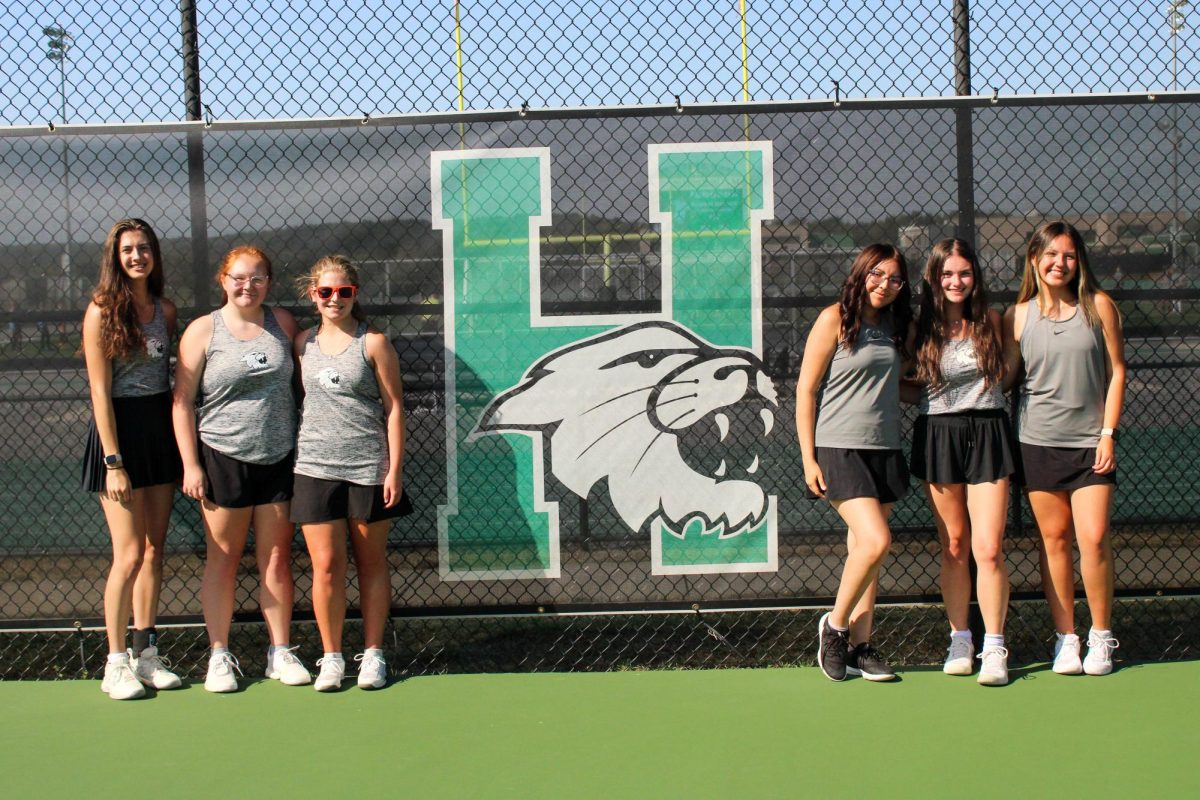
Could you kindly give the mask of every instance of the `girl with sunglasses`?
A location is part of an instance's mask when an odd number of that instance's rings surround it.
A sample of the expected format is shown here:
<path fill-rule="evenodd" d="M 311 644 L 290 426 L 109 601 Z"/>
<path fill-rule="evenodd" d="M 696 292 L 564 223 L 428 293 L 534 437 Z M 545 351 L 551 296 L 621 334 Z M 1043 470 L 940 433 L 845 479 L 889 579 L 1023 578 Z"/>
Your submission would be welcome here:
<path fill-rule="evenodd" d="M 391 587 L 386 548 L 391 519 L 412 512 L 402 487 L 405 423 L 398 356 L 387 336 L 369 326 L 356 299 L 359 287 L 358 273 L 346 256 L 334 255 L 322 258 L 298 282 L 299 291 L 316 305 L 319 324 L 295 337 L 295 352 L 301 363 L 304 393 L 295 469 L 296 498 L 291 509 L 291 520 L 301 525 L 313 565 L 313 603 L 324 650 L 314 688 L 319 691 L 339 690 L 346 672 L 341 642 L 346 611 L 347 537 L 355 560 L 365 648 L 359 656 L 358 687 L 377 690 L 387 683 L 387 668 L 381 644 L 390 607 Z"/>
<path fill-rule="evenodd" d="M 1059 220 L 1039 225 L 1029 242 L 1016 304 L 1007 311 L 1004 320 L 1006 367 L 1012 376 L 1024 365 L 1024 374 L 1019 386 L 1018 431 L 1027 497 L 1041 536 L 1041 567 L 1043 586 L 1057 633 L 1052 670 L 1057 674 L 1105 675 L 1113 670 L 1112 652 L 1119 644 L 1110 631 L 1114 580 L 1109 524 L 1116 481 L 1116 431 L 1124 403 L 1125 377 L 1124 345 L 1120 314 L 1111 296 L 1101 291 L 1089 265 L 1083 239 L 1073 226 Z M 1081 641 L 1075 632 L 1073 540 L 1078 541 L 1082 578 L 1091 617 L 1087 656 L 1080 660 Z"/>
<path fill-rule="evenodd" d="M 112 538 L 113 560 L 104 591 L 104 609 L 109 651 L 101 688 L 114 700 L 132 699 L 145 695 L 144 685 L 163 690 L 182 685 L 158 654 L 155 621 L 162 578 L 163 549 L 181 464 L 171 431 L 169 360 L 176 323 L 176 307 L 163 296 L 164 278 L 160 246 L 153 229 L 141 219 L 125 219 L 113 224 L 104 244 L 99 280 L 83 318 L 83 345 L 93 412 L 87 435 L 83 468 L 83 489 L 97 494 Z M 132 657 L 126 649 L 126 635 L 131 613 L 134 621 Z"/>
<path fill-rule="evenodd" d="M 260 604 L 270 638 L 265 675 L 288 685 L 306 685 L 312 678 L 288 644 L 294 590 L 290 550 L 295 530 L 289 519 L 296 423 L 291 342 L 298 328 L 290 312 L 264 304 L 272 278 L 271 262 L 260 248 L 239 245 L 226 254 L 215 278 L 223 293 L 221 308 L 190 323 L 180 342 L 174 402 L 174 427 L 184 465 L 183 492 L 200 502 L 206 533 L 207 557 L 200 598 L 212 650 L 204 688 L 213 692 L 236 692 L 239 664 L 228 648 L 238 572 L 250 528 L 254 528 L 256 557 L 261 580 Z"/>
<path fill-rule="evenodd" d="M 895 677 L 885 658 L 869 644 L 879 573 L 892 541 L 887 519 L 893 504 L 908 493 L 908 473 L 901 453 L 899 384 L 903 359 L 911 344 L 911 314 L 906 262 L 899 250 L 888 244 L 872 244 L 857 256 L 843 285 L 838 302 L 821 311 L 807 339 L 797 385 L 796 420 L 806 483 L 812 493 L 829 501 L 848 526 L 848 552 L 833 609 L 819 619 L 818 663 L 827 677 L 837 682 L 856 674 L 873 681 L 886 681 Z"/>
<path fill-rule="evenodd" d="M 933 246 L 926 267 L 918 321 L 916 386 L 910 387 L 920 411 L 913 432 L 911 472 L 923 482 L 942 547 L 940 582 L 951 629 L 950 647 L 942 670 L 949 675 L 970 675 L 974 670 L 975 649 L 967 619 L 970 594 L 969 558 L 972 553 L 978 566 L 978 596 L 985 627 L 978 684 L 1003 685 L 1008 683 L 1007 655 L 1003 634 L 1010 585 L 1003 550 L 1010 476 L 1014 471 L 1015 460 L 1001 386 L 1004 372 L 999 313 L 989 308 L 985 286 L 971 246 L 961 239 L 946 239 Z"/>

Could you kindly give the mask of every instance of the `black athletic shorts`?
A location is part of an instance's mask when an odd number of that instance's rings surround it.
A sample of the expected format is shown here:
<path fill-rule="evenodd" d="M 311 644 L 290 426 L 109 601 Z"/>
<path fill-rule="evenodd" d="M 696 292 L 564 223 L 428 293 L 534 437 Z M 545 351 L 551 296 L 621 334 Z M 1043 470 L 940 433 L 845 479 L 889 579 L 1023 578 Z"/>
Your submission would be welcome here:
<path fill-rule="evenodd" d="M 290 520 L 296 524 L 317 523 L 348 519 L 360 519 L 370 523 L 407 515 L 413 510 L 407 495 L 403 492 L 398 503 L 390 508 L 384 506 L 383 485 L 360 485 L 344 481 L 316 478 L 296 473 L 294 484 L 294 494 L 290 510 Z"/>
<path fill-rule="evenodd" d="M 909 474 L 901 450 L 828 448 L 816 447 L 816 457 L 826 482 L 826 500 L 842 500 L 860 497 L 874 497 L 881 503 L 894 503 L 909 493 Z"/>
<path fill-rule="evenodd" d="M 292 499 L 294 452 L 274 464 L 256 464 L 242 461 L 221 453 L 200 442 L 200 459 L 205 478 L 205 496 L 210 502 L 225 508 L 241 508 L 285 502 Z"/>
<path fill-rule="evenodd" d="M 990 483 L 1009 476 L 1015 472 L 1017 459 L 1015 455 L 1006 412 L 995 410 L 918 416 L 913 428 L 910 472 L 921 480 L 936 484 L 975 484 Z"/>
<path fill-rule="evenodd" d="M 1077 448 L 1041 446 L 1022 442 L 1020 446 L 1023 474 L 1023 485 L 1026 490 L 1041 491 L 1068 492 L 1091 485 L 1117 485 L 1116 469 L 1106 474 L 1097 474 L 1093 470 L 1096 448 Z"/>

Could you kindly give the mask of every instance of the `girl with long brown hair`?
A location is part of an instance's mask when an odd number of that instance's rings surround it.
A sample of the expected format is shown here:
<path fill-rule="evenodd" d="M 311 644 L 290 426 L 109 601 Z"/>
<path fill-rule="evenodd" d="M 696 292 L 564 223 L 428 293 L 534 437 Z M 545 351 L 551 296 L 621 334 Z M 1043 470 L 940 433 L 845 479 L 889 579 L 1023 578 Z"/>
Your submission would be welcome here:
<path fill-rule="evenodd" d="M 341 641 L 346 610 L 347 538 L 355 560 L 365 648 L 359 656 L 358 687 L 377 690 L 387 683 L 387 668 L 382 648 L 384 629 L 390 608 L 391 586 L 386 547 L 392 519 L 412 511 L 401 483 L 406 431 L 398 354 L 386 335 L 368 325 L 357 298 L 360 285 L 356 269 L 345 256 L 335 255 L 322 258 L 297 282 L 303 296 L 314 303 L 319 315 L 319 324 L 295 337 L 294 347 L 301 364 L 304 392 L 295 469 L 296 496 L 291 509 L 291 520 L 301 525 L 313 565 L 313 606 L 324 649 L 314 688 L 319 691 L 338 690 L 346 673 Z"/>
<path fill-rule="evenodd" d="M 885 659 L 870 643 L 879 572 L 892 542 L 887 519 L 893 504 L 907 494 L 909 479 L 901 451 L 899 385 L 904 357 L 911 345 L 911 313 L 906 261 L 892 244 L 872 244 L 860 251 L 842 288 L 838 303 L 826 307 L 819 315 L 807 339 L 797 384 L 796 422 L 807 486 L 814 495 L 827 499 L 848 526 L 847 555 L 833 609 L 820 618 L 818 662 L 827 677 L 841 682 L 848 674 L 879 682 L 896 677 Z"/>
<path fill-rule="evenodd" d="M 1109 526 L 1116 481 L 1116 437 L 1125 395 L 1124 343 L 1120 315 L 1112 298 L 1100 289 L 1088 263 L 1086 248 L 1078 230 L 1064 221 L 1040 224 L 1029 241 L 1017 302 L 1004 316 L 1004 338 L 1007 373 L 1015 376 L 1023 363 L 1024 374 L 1019 385 L 1018 430 L 1027 496 L 1041 535 L 1041 569 L 1044 589 L 1056 630 L 1053 667 L 1055 673 L 1103 675 L 1112 671 L 1112 652 L 1119 644 L 1112 634 L 1113 567 Z M 1087 656 L 1081 660 L 1081 639 L 1075 634 L 1073 540 L 1078 541 L 1081 572 L 1091 618 Z"/>
<path fill-rule="evenodd" d="M 226 254 L 216 276 L 223 293 L 222 307 L 191 322 L 180 341 L 174 401 L 174 428 L 184 466 L 183 493 L 200 502 L 207 543 L 206 567 L 201 590 L 201 603 L 212 650 L 204 687 L 211 692 L 231 692 L 237 689 L 238 662 L 228 648 L 238 570 L 251 526 L 254 530 L 256 555 L 260 576 L 260 605 L 270 636 L 265 675 L 289 685 L 307 685 L 312 679 L 289 644 L 294 588 L 291 564 L 291 547 L 295 531 L 288 517 L 292 493 L 296 421 L 291 343 L 298 330 L 290 311 L 265 305 L 272 277 L 271 262 L 261 248 L 239 245 Z"/>
<path fill-rule="evenodd" d="M 1003 550 L 1010 476 L 1016 470 L 1002 390 L 1003 368 L 1000 314 L 989 308 L 986 288 L 972 248 L 962 239 L 946 239 L 935 244 L 927 261 L 918 316 L 916 394 L 920 412 L 914 427 L 910 469 L 923 482 L 942 547 L 940 582 L 951 629 L 950 645 L 943 669 L 949 675 L 971 675 L 976 652 L 967 620 L 970 591 L 969 559 L 973 553 L 978 567 L 977 592 L 986 630 L 978 682 L 985 685 L 1005 685 L 1008 681 L 1007 656 L 1003 634 L 1010 585 Z"/>
<path fill-rule="evenodd" d="M 164 278 L 160 244 L 151 226 L 141 219 L 122 219 L 113 225 L 104 244 L 99 279 L 84 316 L 82 342 L 89 383 L 92 410 L 83 463 L 83 487 L 98 494 L 112 540 L 113 559 L 104 594 L 104 609 L 109 651 L 102 688 L 112 699 L 129 699 L 145 695 L 143 684 L 158 689 L 176 688 L 182 683 L 158 654 L 155 621 L 162 579 L 163 550 L 175 489 L 181 474 L 180 458 L 171 433 L 169 361 L 176 320 L 176 306 L 163 296 Z M 131 614 L 134 624 L 132 653 L 126 651 L 126 633 Z"/>

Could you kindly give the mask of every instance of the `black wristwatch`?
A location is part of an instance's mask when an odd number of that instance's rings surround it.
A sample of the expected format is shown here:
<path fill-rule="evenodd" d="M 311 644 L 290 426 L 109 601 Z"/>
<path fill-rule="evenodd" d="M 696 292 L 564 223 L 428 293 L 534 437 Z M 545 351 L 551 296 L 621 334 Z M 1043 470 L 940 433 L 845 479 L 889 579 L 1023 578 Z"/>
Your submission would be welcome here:
<path fill-rule="evenodd" d="M 108 455 L 104 456 L 104 462 L 106 469 L 112 470 L 120 468 L 123 466 L 122 456 L 118 453 Z"/>

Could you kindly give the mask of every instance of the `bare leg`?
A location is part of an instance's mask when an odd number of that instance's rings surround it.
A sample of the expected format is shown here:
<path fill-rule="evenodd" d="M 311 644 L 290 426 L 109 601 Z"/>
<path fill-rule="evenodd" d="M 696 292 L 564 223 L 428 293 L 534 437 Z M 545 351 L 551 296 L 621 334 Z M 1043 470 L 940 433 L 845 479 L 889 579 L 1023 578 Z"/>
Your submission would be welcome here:
<path fill-rule="evenodd" d="M 294 588 L 291 561 L 291 549 L 296 527 L 288 519 L 289 501 L 274 504 L 255 506 L 253 510 L 257 562 L 260 575 L 260 606 L 265 620 L 272 645 L 289 644 L 290 624 L 293 606 Z"/>
<path fill-rule="evenodd" d="M 345 519 L 323 523 L 307 523 L 301 526 L 312 563 L 312 602 L 322 641 L 324 652 L 341 652 L 344 620 L 346 608 L 347 550 L 346 544 L 347 526 Z"/>
<path fill-rule="evenodd" d="M 142 527 L 145 505 L 145 489 L 132 490 L 130 502 L 122 503 L 100 494 L 99 499 L 109 528 L 113 552 L 112 564 L 106 583 L 104 595 L 104 610 L 109 653 L 126 652 L 126 634 L 131 612 L 134 582 L 143 560 L 145 536 Z"/>
<path fill-rule="evenodd" d="M 142 629 L 155 626 L 163 574 L 163 553 L 175 492 L 174 484 L 163 484 L 145 488 L 144 528 L 146 539 L 143 559 L 134 584 L 133 597 L 133 616 L 135 628 Z"/>
<path fill-rule="evenodd" d="M 1031 508 L 1040 532 L 1041 570 L 1044 591 L 1056 630 L 1060 635 L 1074 632 L 1074 578 L 1073 549 L 1074 531 L 1071 514 L 1071 506 L 1066 492 L 1029 491 L 1028 495 Z"/>
<path fill-rule="evenodd" d="M 207 500 L 202 500 L 201 507 L 206 532 L 207 550 L 205 571 L 201 589 L 201 603 L 211 647 L 227 647 L 233 610 L 237 573 L 244 550 L 253 508 L 230 509 L 218 506 Z"/>
<path fill-rule="evenodd" d="M 1009 482 L 1007 477 L 993 482 L 966 486 L 966 502 L 969 509 L 972 551 L 978 568 L 977 583 L 978 600 L 986 632 L 995 635 L 1002 635 L 1004 630 L 1010 587 L 1003 546 L 1008 504 Z"/>
<path fill-rule="evenodd" d="M 350 523 L 350 537 L 355 559 L 364 631 L 364 649 L 382 648 L 384 628 L 390 611 L 391 591 L 389 568 L 386 551 L 387 539 L 392 520 L 384 520 L 369 525 L 364 520 L 352 519 Z"/>
<path fill-rule="evenodd" d="M 968 614 L 970 594 L 970 578 L 969 565 L 973 519 L 968 513 L 966 484 L 935 484 L 925 483 L 925 487 L 941 543 L 940 583 L 946 612 L 953 631 L 964 631 L 968 629 Z"/>
<path fill-rule="evenodd" d="M 848 541 L 849 549 L 830 620 L 831 625 L 848 628 L 852 612 L 857 612 L 856 621 L 860 629 L 864 627 L 869 631 L 873 614 L 863 612 L 858 603 L 869 592 L 870 607 L 873 611 L 874 592 L 872 586 L 877 578 L 879 569 L 887 555 L 891 540 L 887 519 L 891 505 L 882 505 L 874 498 L 863 497 L 837 501 L 831 503 L 849 527 Z"/>
<path fill-rule="evenodd" d="M 1079 489 L 1072 493 L 1070 501 L 1080 553 L 1081 571 L 1093 627 L 1102 630 L 1111 630 L 1111 613 L 1114 585 L 1114 575 L 1109 524 L 1114 487 L 1110 485 L 1094 485 Z"/>

